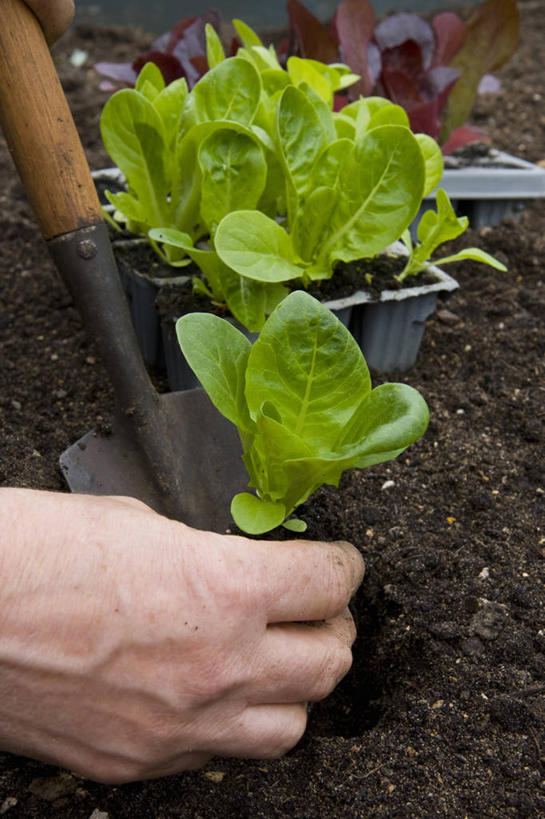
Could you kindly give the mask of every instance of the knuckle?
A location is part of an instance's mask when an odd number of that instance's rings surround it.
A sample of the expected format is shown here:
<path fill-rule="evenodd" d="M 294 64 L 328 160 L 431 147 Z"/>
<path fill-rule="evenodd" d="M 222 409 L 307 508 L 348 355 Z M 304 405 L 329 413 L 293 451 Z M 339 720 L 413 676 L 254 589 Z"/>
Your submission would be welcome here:
<path fill-rule="evenodd" d="M 305 733 L 307 722 L 307 718 L 306 709 L 302 707 L 297 715 L 291 714 L 289 718 L 283 721 L 281 729 L 277 731 L 274 735 L 269 737 L 263 753 L 263 758 L 269 758 L 273 759 L 283 756 L 297 744 Z"/>
<path fill-rule="evenodd" d="M 337 643 L 334 648 L 329 651 L 323 659 L 314 686 L 312 700 L 317 701 L 325 698 L 331 693 L 338 683 L 348 672 L 352 665 L 352 652 L 348 646 Z"/>
<path fill-rule="evenodd" d="M 200 705 L 220 700 L 228 696 L 245 685 L 249 672 L 248 668 L 241 662 L 235 663 L 228 653 L 219 649 L 216 653 L 212 654 L 207 662 L 200 662 L 199 675 L 188 684 L 188 688 L 192 693 L 192 698 L 196 705 Z"/>
<path fill-rule="evenodd" d="M 342 646 L 339 652 L 337 673 L 336 684 L 349 672 L 352 666 L 353 658 L 351 649 L 347 646 Z"/>
<path fill-rule="evenodd" d="M 329 598 L 329 602 L 332 610 L 339 614 L 347 605 L 352 595 L 360 580 L 360 572 L 358 569 L 360 557 L 357 562 L 351 559 L 347 560 L 345 547 L 338 545 L 334 549 L 331 554 L 327 591 Z"/>
<path fill-rule="evenodd" d="M 332 556 L 332 560 L 340 577 L 340 584 L 346 596 L 346 603 L 348 601 L 361 582 L 364 575 L 365 565 L 362 557 L 358 550 L 351 544 L 344 542 L 339 542 L 331 544 L 334 549 Z"/>

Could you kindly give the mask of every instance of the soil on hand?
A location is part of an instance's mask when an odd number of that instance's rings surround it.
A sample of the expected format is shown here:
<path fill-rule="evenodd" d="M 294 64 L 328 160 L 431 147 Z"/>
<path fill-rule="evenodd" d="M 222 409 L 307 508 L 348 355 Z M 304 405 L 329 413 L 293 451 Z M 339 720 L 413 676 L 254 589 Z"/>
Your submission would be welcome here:
<path fill-rule="evenodd" d="M 284 759 L 269 761 L 214 760 L 202 771 L 117 788 L 98 785 L 33 761 L 0 753 L 0 813 L 23 819 L 110 817 L 114 819 L 162 817 L 366 817 L 545 817 L 545 461 L 542 453 L 545 434 L 545 202 L 530 204 L 518 221 L 467 233 L 446 250 L 478 245 L 507 263 L 506 274 L 469 261 L 449 268 L 461 286 L 429 321 L 417 365 L 401 378 L 421 391 L 430 405 L 431 420 L 427 435 L 393 463 L 345 475 L 339 491 L 322 489 L 299 513 L 308 520 L 310 537 L 352 540 L 366 558 L 367 576 L 352 606 L 359 630 L 353 669 L 331 697 L 313 708 L 304 740 Z M 56 460 L 61 452 L 92 427 L 107 421 L 114 402 L 104 368 L 48 257 L 3 141 L 0 145 L 0 226 L 2 233 L 0 316 L 2 484 L 66 491 Z M 510 65 L 501 71 L 502 91 L 478 101 L 474 121 L 490 133 L 497 147 L 535 162 L 545 162 L 544 56 L 545 1 L 521 1 L 522 45 Z M 93 169 L 110 164 L 99 140 L 98 121 L 104 98 L 91 65 L 98 59 L 127 59 L 149 44 L 150 37 L 134 30 L 79 25 L 55 49 L 58 68 Z M 76 47 L 89 53 L 85 67 L 76 69 L 68 60 Z M 375 372 L 375 384 L 387 378 Z"/>

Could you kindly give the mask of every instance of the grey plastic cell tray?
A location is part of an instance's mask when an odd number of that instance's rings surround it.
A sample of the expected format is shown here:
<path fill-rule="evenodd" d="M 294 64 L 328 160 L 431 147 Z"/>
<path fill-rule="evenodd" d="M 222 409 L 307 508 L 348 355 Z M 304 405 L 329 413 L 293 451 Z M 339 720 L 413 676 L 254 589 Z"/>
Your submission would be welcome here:
<path fill-rule="evenodd" d="M 416 361 L 424 333 L 427 318 L 435 311 L 439 296 L 456 290 L 459 286 L 456 280 L 439 268 L 432 266 L 428 270 L 436 279 L 433 283 L 399 290 L 384 290 L 377 299 L 370 294 L 362 291 L 346 298 L 325 302 L 326 306 L 335 311 L 350 310 L 348 327 L 359 345 L 369 366 L 381 372 L 404 372 L 411 368 Z"/>
<path fill-rule="evenodd" d="M 167 286 L 171 287 L 188 282 L 188 276 L 154 277 L 126 265 L 117 251 L 133 243 L 140 242 L 147 245 L 147 240 L 134 238 L 124 241 L 113 241 L 113 247 L 114 255 L 117 261 L 121 280 L 127 300 L 137 339 L 145 363 L 158 368 L 164 368 L 165 362 L 161 325 L 161 320 L 155 305 L 156 299 L 161 287 Z"/>
<path fill-rule="evenodd" d="M 383 291 L 379 300 L 362 291 L 346 298 L 324 302 L 353 334 L 370 366 L 383 372 L 406 371 L 415 363 L 425 328 L 426 319 L 435 310 L 439 294 L 454 291 L 458 286 L 457 282 L 442 270 L 432 266 L 429 270 L 438 280 L 432 284 L 393 291 Z M 161 322 L 154 305 L 159 287 L 165 284 L 166 279 L 155 279 L 143 273 L 132 272 L 128 275 L 121 264 L 121 275 L 144 360 L 149 364 L 166 367 L 168 382 L 172 390 L 192 389 L 198 383 L 182 354 L 177 343 L 174 320 Z M 124 186 L 124 177 L 118 169 L 106 169 L 94 173 L 95 182 L 105 186 Z M 388 250 L 403 255 L 408 253 L 403 245 L 397 241 Z M 168 280 L 169 284 L 186 281 L 186 276 Z M 250 340 L 255 340 L 258 334 L 249 334 Z"/>
<path fill-rule="evenodd" d="M 443 176 L 438 186 L 444 189 L 449 196 L 459 216 L 468 216 L 471 227 L 476 228 L 497 225 L 503 219 L 516 217 L 531 199 L 545 198 L 545 169 L 535 164 L 494 149 L 490 153 L 490 160 L 483 159 L 481 164 L 470 166 L 457 166 L 456 157 L 446 157 Z M 425 199 L 417 219 L 435 203 L 435 193 L 433 192 Z"/>

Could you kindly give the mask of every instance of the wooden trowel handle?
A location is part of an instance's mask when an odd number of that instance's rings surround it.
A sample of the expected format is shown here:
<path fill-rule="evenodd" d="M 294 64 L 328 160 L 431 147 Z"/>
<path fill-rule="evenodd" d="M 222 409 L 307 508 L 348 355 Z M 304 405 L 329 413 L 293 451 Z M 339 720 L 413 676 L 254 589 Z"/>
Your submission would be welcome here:
<path fill-rule="evenodd" d="M 44 238 L 49 239 L 79 228 L 99 224 L 102 220 L 101 209 L 86 158 L 39 22 L 22 0 L 0 0 L 0 122 L 29 199 L 34 209 Z"/>

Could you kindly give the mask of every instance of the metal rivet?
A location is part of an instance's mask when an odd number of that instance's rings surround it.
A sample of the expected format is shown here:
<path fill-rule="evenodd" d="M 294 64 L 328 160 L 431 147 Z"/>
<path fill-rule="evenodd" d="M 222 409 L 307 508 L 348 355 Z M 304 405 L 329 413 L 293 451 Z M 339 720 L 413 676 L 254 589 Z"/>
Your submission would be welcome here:
<path fill-rule="evenodd" d="M 96 256 L 97 252 L 97 247 L 94 241 L 90 239 L 85 239 L 78 242 L 77 247 L 77 252 L 80 257 L 84 259 L 90 259 Z"/>

